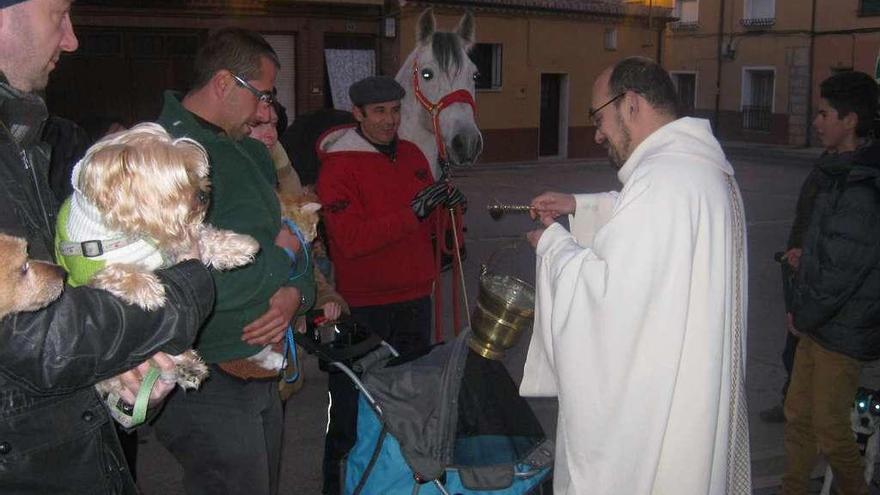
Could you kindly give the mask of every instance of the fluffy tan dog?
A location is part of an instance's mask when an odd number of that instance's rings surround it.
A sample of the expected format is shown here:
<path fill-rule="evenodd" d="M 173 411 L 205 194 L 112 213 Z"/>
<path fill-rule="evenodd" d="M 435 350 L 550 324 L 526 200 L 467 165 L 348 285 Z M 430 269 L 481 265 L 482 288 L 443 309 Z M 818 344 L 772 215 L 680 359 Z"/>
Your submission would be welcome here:
<path fill-rule="evenodd" d="M 65 274 L 62 268 L 54 264 L 27 259 L 27 242 L 20 238 L 0 234 L 0 250 L 3 254 L 4 259 L 0 271 L 0 318 L 12 313 L 34 311 L 47 305 L 59 297 L 62 292 Z"/>
<path fill-rule="evenodd" d="M 152 270 L 172 266 L 197 244 L 204 264 L 223 271 L 251 263 L 260 246 L 252 237 L 212 227 L 203 223 L 209 199 L 208 160 L 205 150 L 196 142 L 187 138 L 173 139 L 160 125 L 145 123 L 105 138 L 91 147 L 73 172 L 74 193 L 59 213 L 57 246 L 61 264 L 70 272 L 69 283 L 75 285 L 86 284 L 107 290 L 128 303 L 152 310 L 165 305 L 164 287 Z M 193 350 L 175 357 L 178 375 L 172 378 L 184 388 L 196 388 L 207 375 L 207 368 Z M 111 379 L 96 385 L 102 393 L 117 392 L 122 384 Z"/>

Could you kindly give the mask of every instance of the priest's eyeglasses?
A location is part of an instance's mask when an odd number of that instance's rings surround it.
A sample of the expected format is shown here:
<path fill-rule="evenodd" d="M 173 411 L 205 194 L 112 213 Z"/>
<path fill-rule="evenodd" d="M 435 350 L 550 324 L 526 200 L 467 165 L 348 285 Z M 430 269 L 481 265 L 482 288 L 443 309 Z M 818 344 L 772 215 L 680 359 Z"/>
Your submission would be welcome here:
<path fill-rule="evenodd" d="M 270 91 L 261 91 L 257 89 L 240 76 L 232 73 L 233 78 L 235 79 L 240 86 L 246 89 L 254 95 L 259 101 L 261 103 L 268 105 L 272 105 L 275 101 L 274 94 Z"/>
<path fill-rule="evenodd" d="M 601 110 L 602 110 L 606 107 L 622 97 L 627 93 L 625 91 L 618 94 L 606 102 L 595 109 L 590 109 L 588 116 L 591 121 L 595 127 L 599 127 L 601 123 L 601 118 L 597 117 Z"/>

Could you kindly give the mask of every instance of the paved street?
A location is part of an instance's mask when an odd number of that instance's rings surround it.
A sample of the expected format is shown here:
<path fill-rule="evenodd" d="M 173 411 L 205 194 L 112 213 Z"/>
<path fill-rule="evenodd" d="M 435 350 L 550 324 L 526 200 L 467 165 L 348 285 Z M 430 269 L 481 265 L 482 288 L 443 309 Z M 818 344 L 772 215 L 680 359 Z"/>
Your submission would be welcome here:
<path fill-rule="evenodd" d="M 772 254 L 784 247 L 800 184 L 809 171 L 811 159 L 818 154 L 813 150 L 794 150 L 731 143 L 727 148 L 744 196 L 749 234 L 749 319 L 748 382 L 754 486 L 756 494 L 765 495 L 776 493 L 783 464 L 782 425 L 762 423 L 758 417 L 758 412 L 777 403 L 784 373 L 779 357 L 784 342 L 782 302 L 778 266 L 772 259 Z M 485 208 L 490 202 L 523 203 L 544 190 L 583 192 L 607 190 L 617 187 L 615 171 L 601 159 L 591 162 L 543 162 L 495 167 L 480 167 L 458 174 L 455 180 L 470 200 L 466 217 L 468 257 L 464 266 L 469 298 L 475 300 L 479 263 L 488 261 L 493 253 L 497 253 L 490 268 L 534 279 L 534 261 L 532 253 L 524 243 L 499 251 L 521 237 L 533 224 L 523 215 L 512 214 L 495 221 L 487 215 Z M 287 405 L 285 446 L 280 494 L 320 494 L 320 460 L 322 453 L 322 437 L 326 413 L 326 381 L 313 359 L 306 359 L 305 386 Z M 146 495 L 174 495 L 183 493 L 180 469 L 174 460 L 147 431 L 142 440 L 139 464 L 140 485 Z M 508 357 L 505 362 L 516 380 L 520 379 L 528 335 Z M 550 434 L 554 428 L 555 405 L 553 401 L 533 401 L 533 406 Z M 863 380 L 868 387 L 880 384 L 878 369 L 870 366 Z"/>

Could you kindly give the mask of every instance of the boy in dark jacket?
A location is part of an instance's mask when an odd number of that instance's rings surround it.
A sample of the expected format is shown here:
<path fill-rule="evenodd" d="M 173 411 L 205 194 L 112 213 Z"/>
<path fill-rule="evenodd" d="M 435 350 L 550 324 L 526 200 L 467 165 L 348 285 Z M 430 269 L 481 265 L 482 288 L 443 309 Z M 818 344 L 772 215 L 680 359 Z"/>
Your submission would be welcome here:
<path fill-rule="evenodd" d="M 800 337 L 785 405 L 785 441 L 787 464 L 783 482 L 783 494 L 806 494 L 810 473 L 820 452 L 827 458 L 842 494 L 868 494 L 861 458 L 850 427 L 850 411 L 863 362 L 880 357 L 880 202 L 880 146 L 867 138 L 877 108 L 878 88 L 871 76 L 857 72 L 843 72 L 835 75 L 821 83 L 821 98 L 814 126 L 826 150 L 816 169 L 816 192 L 808 226 L 804 236 L 789 322 L 790 330 Z"/>

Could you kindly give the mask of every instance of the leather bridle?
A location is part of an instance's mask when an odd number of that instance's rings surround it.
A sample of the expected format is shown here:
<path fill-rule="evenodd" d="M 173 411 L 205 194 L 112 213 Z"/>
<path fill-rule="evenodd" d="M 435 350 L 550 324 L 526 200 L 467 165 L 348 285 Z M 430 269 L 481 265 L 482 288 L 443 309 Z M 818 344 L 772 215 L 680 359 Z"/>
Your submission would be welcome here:
<path fill-rule="evenodd" d="M 465 103 L 471 106 L 475 116 L 476 114 L 476 108 L 475 101 L 472 94 L 468 91 L 464 89 L 457 90 L 443 96 L 439 101 L 435 103 L 428 99 L 422 92 L 420 88 L 420 76 L 419 72 L 420 68 L 417 56 L 413 61 L 412 68 L 412 80 L 413 92 L 416 99 L 425 110 L 431 115 L 434 135 L 438 153 L 438 160 L 442 170 L 445 172 L 448 165 L 448 161 L 447 154 L 440 126 L 440 113 L 454 103 Z"/>

